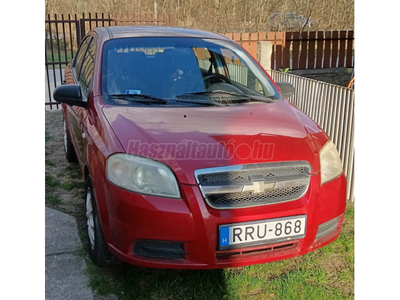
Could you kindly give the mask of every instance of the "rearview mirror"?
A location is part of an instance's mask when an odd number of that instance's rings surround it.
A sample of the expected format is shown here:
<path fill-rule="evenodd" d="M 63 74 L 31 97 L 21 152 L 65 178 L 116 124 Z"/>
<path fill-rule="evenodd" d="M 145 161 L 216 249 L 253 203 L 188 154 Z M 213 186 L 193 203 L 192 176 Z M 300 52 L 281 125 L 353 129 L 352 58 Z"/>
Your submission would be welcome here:
<path fill-rule="evenodd" d="M 280 89 L 286 98 L 288 98 L 294 95 L 295 91 L 294 87 L 291 83 L 285 82 L 276 82 L 277 85 Z"/>
<path fill-rule="evenodd" d="M 66 103 L 67 105 L 86 106 L 87 101 L 83 101 L 83 99 L 82 92 L 80 86 L 76 84 L 66 84 L 68 85 L 63 85 L 59 86 L 54 90 L 53 95 L 54 99 L 59 102 Z"/>

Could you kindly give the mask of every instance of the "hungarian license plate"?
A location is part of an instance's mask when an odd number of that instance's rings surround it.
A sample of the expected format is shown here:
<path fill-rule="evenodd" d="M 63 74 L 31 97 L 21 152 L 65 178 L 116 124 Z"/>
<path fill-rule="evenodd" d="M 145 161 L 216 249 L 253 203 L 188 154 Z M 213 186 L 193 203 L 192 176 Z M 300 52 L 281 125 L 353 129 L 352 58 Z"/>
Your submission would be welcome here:
<path fill-rule="evenodd" d="M 219 225 L 219 249 L 223 250 L 233 248 L 248 246 L 263 244 L 296 239 L 303 238 L 306 232 L 306 215 L 301 215 L 299 216 L 295 216 L 282 218 L 262 220 L 247 222 Z"/>

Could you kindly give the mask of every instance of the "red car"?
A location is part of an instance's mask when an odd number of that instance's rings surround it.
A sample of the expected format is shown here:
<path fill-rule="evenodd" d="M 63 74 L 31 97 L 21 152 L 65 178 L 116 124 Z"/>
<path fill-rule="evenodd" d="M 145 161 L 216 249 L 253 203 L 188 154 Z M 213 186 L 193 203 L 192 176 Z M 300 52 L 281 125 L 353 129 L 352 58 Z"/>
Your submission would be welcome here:
<path fill-rule="evenodd" d="M 66 84 L 54 90 L 54 98 L 63 104 L 65 153 L 69 161 L 78 160 L 86 181 L 86 208 L 89 254 L 96 264 L 105 265 L 115 258 L 139 266 L 161 268 L 201 269 L 233 267 L 270 262 L 301 255 L 331 243 L 340 235 L 346 201 L 346 182 L 338 152 L 326 133 L 308 117 L 286 100 L 295 90 L 289 83 L 274 83 L 261 66 L 235 42 L 221 35 L 198 30 L 152 26 L 98 28 L 88 33 L 82 42 L 74 59 L 65 70 Z"/>

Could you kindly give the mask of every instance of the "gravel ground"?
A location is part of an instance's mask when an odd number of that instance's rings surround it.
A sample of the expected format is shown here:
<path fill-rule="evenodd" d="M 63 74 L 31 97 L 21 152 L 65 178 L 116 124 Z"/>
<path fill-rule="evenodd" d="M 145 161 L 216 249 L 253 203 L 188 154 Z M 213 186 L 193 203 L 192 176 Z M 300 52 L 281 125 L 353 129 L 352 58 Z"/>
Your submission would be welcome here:
<path fill-rule="evenodd" d="M 326 71 L 326 69 L 316 70 L 306 70 L 302 71 L 302 70 L 290 72 L 293 74 L 302 76 L 308 78 L 317 80 L 346 87 L 347 87 L 352 77 L 351 69 L 349 69 L 349 73 L 346 68 L 339 68 L 335 69 L 329 69 L 329 71 Z"/>

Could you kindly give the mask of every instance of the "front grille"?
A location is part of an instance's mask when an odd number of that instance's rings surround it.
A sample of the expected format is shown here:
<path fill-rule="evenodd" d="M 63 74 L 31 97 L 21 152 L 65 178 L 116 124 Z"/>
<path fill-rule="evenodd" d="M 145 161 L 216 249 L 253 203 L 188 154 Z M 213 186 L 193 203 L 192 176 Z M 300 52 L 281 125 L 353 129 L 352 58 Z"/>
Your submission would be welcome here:
<path fill-rule="evenodd" d="M 278 202 L 286 201 L 297 197 L 301 192 L 301 186 L 296 186 L 294 187 L 284 188 L 280 189 L 276 189 L 269 191 L 255 194 L 250 192 L 240 193 L 231 193 L 212 195 L 208 195 L 208 200 L 216 206 L 231 206 L 244 205 L 263 202 L 265 204 L 270 204 Z"/>
<path fill-rule="evenodd" d="M 307 190 L 309 185 L 311 168 L 308 162 L 301 161 L 299 162 L 293 162 L 271 163 L 234 166 L 204 169 L 195 171 L 196 178 L 205 200 L 212 207 L 218 209 L 228 209 L 248 207 L 265 205 L 296 200 L 303 196 Z"/>
<path fill-rule="evenodd" d="M 135 243 L 134 250 L 134 254 L 145 257 L 149 258 L 164 259 L 168 259 L 179 260 L 184 259 L 184 255 L 188 253 L 183 250 L 183 244 L 178 242 L 167 241 L 149 240 L 140 240 Z"/>
<path fill-rule="evenodd" d="M 252 169 L 240 171 L 222 172 L 207 174 L 199 174 L 198 178 L 199 184 L 228 183 L 232 182 L 239 183 L 245 183 L 249 182 L 249 177 L 256 176 L 261 176 L 264 178 L 277 178 L 287 176 L 291 176 L 301 174 L 307 174 L 307 170 L 302 166 L 294 167 L 283 167 L 278 168 L 262 168 Z"/>

